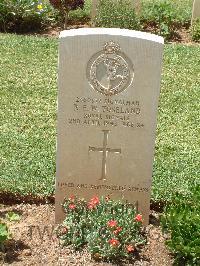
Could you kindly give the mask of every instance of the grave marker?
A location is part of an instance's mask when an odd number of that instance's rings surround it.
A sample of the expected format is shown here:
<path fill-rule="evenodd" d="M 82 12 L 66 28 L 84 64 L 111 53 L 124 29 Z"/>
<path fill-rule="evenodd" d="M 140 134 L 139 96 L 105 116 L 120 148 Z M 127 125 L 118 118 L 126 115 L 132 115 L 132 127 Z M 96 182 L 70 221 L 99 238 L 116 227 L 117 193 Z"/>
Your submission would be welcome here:
<path fill-rule="evenodd" d="M 194 20 L 199 18 L 200 20 L 200 0 L 194 0 L 193 5 L 192 20 L 192 24 Z"/>
<path fill-rule="evenodd" d="M 135 10 L 136 14 L 140 14 L 141 10 L 141 0 L 136 0 L 132 2 L 133 4 L 133 6 Z"/>
<path fill-rule="evenodd" d="M 97 15 L 98 2 L 100 1 L 97 0 L 92 0 L 92 4 L 91 17 L 91 21 L 93 28 L 95 25 L 95 19 Z"/>
<path fill-rule="evenodd" d="M 61 222 L 64 217 L 61 206 L 64 197 L 72 194 L 89 199 L 94 196 L 109 195 L 114 199 L 123 199 L 138 205 L 139 211 L 143 214 L 146 225 L 148 222 L 151 187 L 152 167 L 154 148 L 156 121 L 160 82 L 163 45 L 163 38 L 155 35 L 130 30 L 93 28 L 95 29 L 83 29 L 64 31 L 60 33 L 59 62 L 58 124 L 57 159 L 56 190 L 56 223 Z"/>

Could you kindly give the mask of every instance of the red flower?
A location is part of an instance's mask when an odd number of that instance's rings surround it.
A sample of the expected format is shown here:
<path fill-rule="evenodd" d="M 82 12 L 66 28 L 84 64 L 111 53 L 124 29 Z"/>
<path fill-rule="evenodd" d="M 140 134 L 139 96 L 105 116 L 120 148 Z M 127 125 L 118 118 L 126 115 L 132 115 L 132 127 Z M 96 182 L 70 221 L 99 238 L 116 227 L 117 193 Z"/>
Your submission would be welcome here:
<path fill-rule="evenodd" d="M 110 220 L 107 224 L 108 226 L 112 228 L 112 227 L 116 227 L 117 225 L 117 221 L 113 220 Z"/>
<path fill-rule="evenodd" d="M 100 204 L 98 203 L 100 202 L 98 197 L 96 196 L 97 197 L 93 197 L 88 203 L 88 209 L 93 209 L 97 206 L 96 205 Z"/>
<path fill-rule="evenodd" d="M 141 214 L 137 214 L 135 218 L 135 221 L 140 222 L 142 222 L 142 215 Z"/>
<path fill-rule="evenodd" d="M 69 200 L 74 201 L 75 200 L 75 196 L 74 195 L 70 195 Z"/>
<path fill-rule="evenodd" d="M 117 234 L 122 231 L 122 227 L 117 227 L 117 229 L 112 232 L 115 234 Z"/>
<path fill-rule="evenodd" d="M 92 210 L 93 209 L 97 206 L 91 203 L 88 203 L 88 209 Z"/>
<path fill-rule="evenodd" d="M 114 247 L 118 246 L 120 243 L 117 239 L 111 239 L 107 242 L 110 242 L 108 243 Z"/>
<path fill-rule="evenodd" d="M 127 248 L 128 253 L 129 252 L 133 252 L 135 249 L 132 245 L 128 245 Z"/>
<path fill-rule="evenodd" d="M 96 196 L 97 197 L 93 197 L 90 201 L 90 203 L 93 203 L 94 205 L 98 205 L 99 203 L 100 202 L 98 197 Z"/>
<path fill-rule="evenodd" d="M 75 204 L 70 204 L 69 207 L 69 209 L 74 210 L 76 208 Z"/>

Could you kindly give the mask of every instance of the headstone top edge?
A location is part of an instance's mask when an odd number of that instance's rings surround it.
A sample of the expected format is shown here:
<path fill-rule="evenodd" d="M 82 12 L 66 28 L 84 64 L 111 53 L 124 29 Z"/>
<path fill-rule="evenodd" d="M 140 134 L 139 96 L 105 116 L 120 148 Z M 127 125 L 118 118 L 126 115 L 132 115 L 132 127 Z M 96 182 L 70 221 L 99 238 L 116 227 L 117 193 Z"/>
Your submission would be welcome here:
<path fill-rule="evenodd" d="M 160 36 L 154 34 L 143 32 L 133 30 L 114 28 L 82 28 L 78 29 L 74 29 L 61 31 L 59 37 L 60 39 L 68 37 L 80 36 L 93 35 L 107 35 L 114 36 L 133 37 L 135 38 L 147 40 L 159 43 L 164 44 L 164 38 Z"/>

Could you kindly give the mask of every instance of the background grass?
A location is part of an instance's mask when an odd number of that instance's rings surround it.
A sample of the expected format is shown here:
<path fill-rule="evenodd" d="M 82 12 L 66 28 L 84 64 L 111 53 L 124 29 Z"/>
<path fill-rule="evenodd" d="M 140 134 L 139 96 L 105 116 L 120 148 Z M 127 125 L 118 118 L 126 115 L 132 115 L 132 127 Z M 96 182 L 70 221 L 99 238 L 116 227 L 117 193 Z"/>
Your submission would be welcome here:
<path fill-rule="evenodd" d="M 200 178 L 200 169 L 199 165 L 200 151 L 200 118 L 199 114 L 200 80 L 200 59 L 198 55 L 200 52 L 200 46 L 189 46 L 178 44 L 165 46 L 164 62 L 162 78 L 158 123 L 157 131 L 156 148 L 154 167 L 153 194 L 153 199 L 170 199 L 175 191 L 183 192 L 187 192 L 188 187 L 196 180 Z"/>
<path fill-rule="evenodd" d="M 15 192 L 41 194 L 45 195 L 53 192 L 55 165 L 55 147 L 56 143 L 55 134 L 56 108 L 56 92 L 57 48 L 57 41 L 53 39 L 36 38 L 24 36 L 6 35 L 1 34 L 0 37 L 0 55 L 1 67 L 0 71 L 1 87 L 0 93 L 1 97 L 0 119 L 1 123 L 0 154 L 1 160 L 0 173 L 1 179 L 0 186 L 0 190 L 6 190 Z"/>
<path fill-rule="evenodd" d="M 56 133 L 57 61 L 57 49 L 58 41 L 54 39 L 0 34 L 0 82 L 1 86 L 0 95 L 1 100 L 0 107 L 0 129 L 1 133 L 0 140 L 0 191 L 20 192 L 21 194 L 48 195 L 54 192 Z M 199 104 L 200 92 L 198 83 L 200 70 L 199 56 L 200 52 L 200 46 L 165 45 L 164 63 L 158 122 L 153 179 L 153 186 L 152 199 L 157 200 L 169 200 L 174 191 L 182 191 L 187 193 L 188 185 L 198 179 L 199 175 L 198 161 L 200 156 L 199 141 Z"/>

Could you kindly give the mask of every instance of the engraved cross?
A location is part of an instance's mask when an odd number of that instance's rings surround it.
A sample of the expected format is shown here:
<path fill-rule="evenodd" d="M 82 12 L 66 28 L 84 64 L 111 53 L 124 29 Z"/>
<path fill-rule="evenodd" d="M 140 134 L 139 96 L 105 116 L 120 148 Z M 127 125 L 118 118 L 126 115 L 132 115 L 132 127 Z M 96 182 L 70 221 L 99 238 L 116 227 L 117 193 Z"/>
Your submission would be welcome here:
<path fill-rule="evenodd" d="M 102 161 L 102 172 L 100 180 L 106 180 L 107 168 L 107 161 L 108 153 L 114 153 L 121 154 L 121 149 L 119 148 L 114 149 L 110 148 L 107 147 L 108 143 L 108 138 L 109 130 L 102 130 L 104 134 L 103 143 L 103 147 L 93 147 L 89 146 L 89 153 L 90 151 L 94 151 L 101 152 L 103 154 Z"/>

